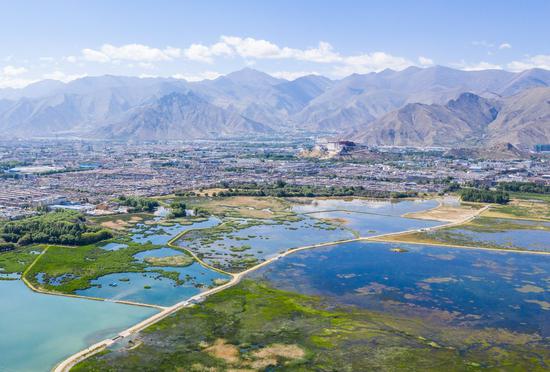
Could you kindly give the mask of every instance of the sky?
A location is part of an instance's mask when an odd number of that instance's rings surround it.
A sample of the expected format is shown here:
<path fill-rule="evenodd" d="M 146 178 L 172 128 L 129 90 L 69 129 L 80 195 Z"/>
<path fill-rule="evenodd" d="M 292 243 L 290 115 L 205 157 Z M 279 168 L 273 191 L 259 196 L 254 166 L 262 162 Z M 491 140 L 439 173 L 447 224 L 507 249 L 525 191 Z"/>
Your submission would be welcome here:
<path fill-rule="evenodd" d="M 384 0 L 224 0 L 181 1 L 155 0 L 0 0 L 0 88 L 12 87 L 18 88 L 43 79 L 69 81 L 80 77 L 109 74 L 144 77 L 154 76 L 173 77 L 193 81 L 214 78 L 249 66 L 281 78 L 292 79 L 309 74 L 318 74 L 337 79 L 353 73 L 379 72 L 387 68 L 400 70 L 410 66 L 426 67 L 440 65 L 466 70 L 493 69 L 520 71 L 536 67 L 550 69 L 550 1 L 546 0 Z"/>

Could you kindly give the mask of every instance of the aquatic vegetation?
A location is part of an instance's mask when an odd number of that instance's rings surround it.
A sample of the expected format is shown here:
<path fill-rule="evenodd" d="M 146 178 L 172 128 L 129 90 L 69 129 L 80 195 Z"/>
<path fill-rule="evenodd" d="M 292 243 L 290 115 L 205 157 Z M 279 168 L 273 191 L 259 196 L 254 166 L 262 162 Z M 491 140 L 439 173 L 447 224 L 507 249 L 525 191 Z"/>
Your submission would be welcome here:
<path fill-rule="evenodd" d="M 0 254 L 0 273 L 4 274 L 17 273 L 22 273 L 37 257 L 37 255 L 41 253 L 44 247 L 38 246 L 27 246 L 25 247 L 19 247 L 12 251 L 2 252 Z"/>
<path fill-rule="evenodd" d="M 347 230 L 304 215 L 299 221 L 288 222 L 269 220 L 247 219 L 225 219 L 223 223 L 215 227 L 196 230 L 190 230 L 183 234 L 175 244 L 191 251 L 207 264 L 228 272 L 238 272 L 246 269 L 276 254 L 294 247 L 320 243 L 353 238 L 354 234 Z"/>
<path fill-rule="evenodd" d="M 507 219 L 487 217 L 479 217 L 463 225 L 428 231 L 400 234 L 384 238 L 384 240 L 435 244 L 445 244 L 462 246 L 541 251 L 550 251 L 550 246 L 547 241 L 550 241 L 550 222 L 540 221 Z"/>
<path fill-rule="evenodd" d="M 74 367 L 74 371 L 123 370 L 176 370 L 183 365 L 198 370 L 214 370 L 280 368 L 286 370 L 335 370 L 342 371 L 407 369 L 412 370 L 439 370 L 460 371 L 478 368 L 504 369 L 512 365 L 519 370 L 542 370 L 548 367 L 550 353 L 543 340 L 535 335 L 513 333 L 494 328 L 477 329 L 462 327 L 441 326 L 425 319 L 396 317 L 384 313 L 343 306 L 326 306 L 323 298 L 302 295 L 275 289 L 266 284 L 245 280 L 235 287 L 216 294 L 196 306 L 184 309 L 145 330 L 125 348 L 111 349 L 82 362 Z"/>
<path fill-rule="evenodd" d="M 191 265 L 195 261 L 190 255 L 180 254 L 182 255 L 163 257 L 149 257 L 145 258 L 145 262 L 154 266 L 167 266 L 182 267 Z"/>
<path fill-rule="evenodd" d="M 547 274 L 550 269 L 550 261 L 543 257 L 511 252 L 457 249 L 431 246 L 366 242 L 353 242 L 298 252 L 282 258 L 249 274 L 252 278 L 268 281 L 272 287 L 305 294 L 323 296 L 327 301 L 337 306 L 343 304 L 352 305 L 397 316 L 421 317 L 449 325 L 468 325 L 474 327 L 495 327 L 517 332 L 535 334 L 547 337 L 550 331 L 547 316 L 536 303 L 524 301 L 547 301 Z M 392 252 L 393 247 L 408 249 L 407 253 L 399 254 Z M 521 311 L 511 306 L 521 303 Z"/>
<path fill-rule="evenodd" d="M 76 290 L 76 294 L 87 296 L 129 301 L 167 306 L 177 303 L 199 293 L 204 289 L 213 287 L 228 280 L 228 276 L 205 267 L 195 262 L 188 266 L 183 267 L 167 266 L 152 266 L 147 268 L 142 272 L 124 272 L 105 275 L 91 281 L 88 289 Z"/>

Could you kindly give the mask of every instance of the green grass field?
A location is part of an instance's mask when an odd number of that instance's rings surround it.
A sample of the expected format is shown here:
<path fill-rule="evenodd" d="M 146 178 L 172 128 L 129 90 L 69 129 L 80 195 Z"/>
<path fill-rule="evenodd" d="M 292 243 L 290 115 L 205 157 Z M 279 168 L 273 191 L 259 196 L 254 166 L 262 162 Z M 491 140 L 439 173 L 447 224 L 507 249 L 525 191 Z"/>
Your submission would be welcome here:
<path fill-rule="evenodd" d="M 139 252 L 162 247 L 149 244 L 140 244 L 125 242 L 129 247 L 115 251 L 108 251 L 101 248 L 97 245 L 92 245 L 77 247 L 55 246 L 49 246 L 47 252 L 43 254 L 32 268 L 27 272 L 26 277 L 32 284 L 50 291 L 73 294 L 77 290 L 89 288 L 90 281 L 104 275 L 122 272 L 143 272 L 146 267 L 155 265 L 155 263 L 141 262 L 135 260 L 132 256 Z M 175 280 L 179 283 L 178 273 L 163 271 L 158 271 L 161 275 Z M 56 278 L 66 275 L 68 280 L 61 281 L 60 285 L 51 285 L 47 282 L 52 278 Z M 44 274 L 45 283 L 39 284 L 35 276 L 40 273 Z M 182 255 L 187 253 L 182 250 Z M 106 244 L 102 241 L 101 245 Z"/>

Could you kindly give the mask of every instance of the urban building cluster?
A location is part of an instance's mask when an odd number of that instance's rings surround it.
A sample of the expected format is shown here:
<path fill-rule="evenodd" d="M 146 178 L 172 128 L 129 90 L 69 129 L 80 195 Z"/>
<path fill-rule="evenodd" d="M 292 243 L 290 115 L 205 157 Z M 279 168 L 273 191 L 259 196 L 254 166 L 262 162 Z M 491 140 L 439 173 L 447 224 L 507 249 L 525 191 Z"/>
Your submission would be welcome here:
<path fill-rule="evenodd" d="M 367 189 L 390 191 L 416 191 L 420 193 L 439 193 L 448 188 L 450 182 L 465 184 L 473 182 L 491 186 L 504 181 L 526 181 L 550 183 L 550 156 L 543 154 L 520 160 L 494 160 L 472 159 L 448 156 L 443 148 L 418 149 L 412 148 L 362 148 L 348 142 L 328 143 L 321 145 L 332 152 L 343 152 L 327 159 L 300 156 L 306 148 L 314 148 L 314 141 L 310 138 L 287 140 L 163 142 L 165 143 L 133 143 L 66 141 L 25 141 L 0 143 L 0 218 L 16 218 L 31 213 L 39 206 L 64 206 L 94 213 L 99 205 L 107 212 L 106 203 L 120 195 L 154 196 L 215 186 L 223 182 L 231 184 L 254 182 L 267 184 L 282 180 L 295 185 L 334 186 L 361 186 Z"/>

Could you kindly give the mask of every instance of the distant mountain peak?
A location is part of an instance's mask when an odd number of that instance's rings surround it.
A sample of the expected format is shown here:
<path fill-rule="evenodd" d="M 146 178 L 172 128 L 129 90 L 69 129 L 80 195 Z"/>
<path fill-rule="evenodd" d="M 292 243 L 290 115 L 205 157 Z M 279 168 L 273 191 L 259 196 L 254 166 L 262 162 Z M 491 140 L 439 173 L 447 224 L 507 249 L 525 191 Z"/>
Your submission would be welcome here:
<path fill-rule="evenodd" d="M 278 79 L 264 72 L 247 67 L 242 69 L 228 74 L 217 79 L 227 79 L 237 83 L 249 83 L 247 84 L 268 83 L 274 85 L 283 81 L 282 79 Z"/>

